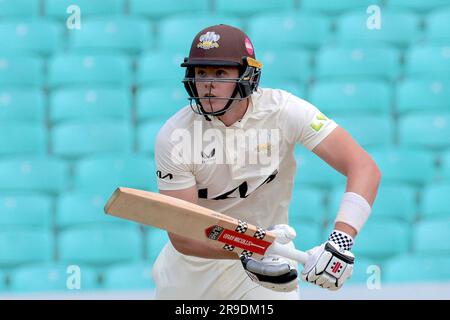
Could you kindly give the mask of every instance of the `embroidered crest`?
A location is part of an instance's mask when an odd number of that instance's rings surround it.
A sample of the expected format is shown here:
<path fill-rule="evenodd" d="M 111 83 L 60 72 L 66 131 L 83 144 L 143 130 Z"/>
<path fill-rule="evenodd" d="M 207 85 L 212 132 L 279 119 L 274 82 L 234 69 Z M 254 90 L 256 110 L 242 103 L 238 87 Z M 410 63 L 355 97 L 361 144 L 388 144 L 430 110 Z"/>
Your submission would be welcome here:
<path fill-rule="evenodd" d="M 213 48 L 217 48 L 219 47 L 218 40 L 220 39 L 220 35 L 216 34 L 214 31 L 210 31 L 205 34 L 201 35 L 199 39 L 201 41 L 197 44 L 197 48 L 201 48 L 207 50 Z"/>

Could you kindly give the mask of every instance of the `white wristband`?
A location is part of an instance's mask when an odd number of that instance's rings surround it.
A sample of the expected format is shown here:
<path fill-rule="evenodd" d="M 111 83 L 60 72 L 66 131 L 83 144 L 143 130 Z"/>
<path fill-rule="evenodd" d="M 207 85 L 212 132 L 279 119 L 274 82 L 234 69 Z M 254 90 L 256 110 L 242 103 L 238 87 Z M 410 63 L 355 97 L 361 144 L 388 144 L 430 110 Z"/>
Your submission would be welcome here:
<path fill-rule="evenodd" d="M 367 220 L 371 212 L 371 208 L 369 204 L 366 199 L 359 195 L 355 193 L 351 192 L 346 192 L 343 197 L 335 222 L 343 222 L 355 228 L 358 233 L 360 231 Z"/>

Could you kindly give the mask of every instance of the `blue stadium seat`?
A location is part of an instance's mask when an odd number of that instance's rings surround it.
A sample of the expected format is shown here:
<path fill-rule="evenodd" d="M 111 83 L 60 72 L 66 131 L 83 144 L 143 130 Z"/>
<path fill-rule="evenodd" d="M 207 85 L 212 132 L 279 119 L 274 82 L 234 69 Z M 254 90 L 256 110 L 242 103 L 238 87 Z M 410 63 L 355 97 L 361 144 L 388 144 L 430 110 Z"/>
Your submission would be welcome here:
<path fill-rule="evenodd" d="M 0 231 L 0 266 L 5 267 L 10 266 L 14 267 L 20 264 L 38 262 L 45 262 L 50 261 L 53 257 L 53 237 L 49 230 L 40 230 L 42 229 L 10 227 L 6 228 L 4 226 Z"/>
<path fill-rule="evenodd" d="M 325 47 L 320 50 L 316 56 L 316 78 L 333 78 L 358 80 L 363 79 L 381 79 L 388 80 L 397 77 L 400 71 L 400 56 L 399 51 L 388 47 L 334 47 Z"/>
<path fill-rule="evenodd" d="M 356 256 L 355 258 L 354 269 L 351 278 L 347 280 L 345 285 L 352 284 L 360 284 L 358 285 L 366 284 L 374 276 L 374 272 L 380 271 L 381 280 L 383 280 L 383 274 L 382 265 L 377 261 L 380 259 L 376 259 Z"/>
<path fill-rule="evenodd" d="M 329 39 L 331 25 L 330 22 L 326 17 L 315 14 L 303 14 L 274 14 L 257 16 L 248 22 L 248 34 L 255 47 L 257 57 L 259 51 L 266 50 L 272 50 L 276 48 L 280 50 L 293 49 L 304 47 L 311 48 L 317 48 Z"/>
<path fill-rule="evenodd" d="M 286 51 L 280 50 L 268 50 L 264 51 L 257 51 L 257 57 L 263 64 L 261 79 L 266 80 L 274 81 L 274 79 L 294 82 L 295 81 L 308 81 L 312 74 L 311 65 L 311 54 L 304 50 L 290 50 Z"/>
<path fill-rule="evenodd" d="M 397 99 L 396 97 L 397 105 L 396 103 L 397 112 L 402 114 L 403 113 L 419 111 L 422 112 L 436 112 L 450 110 L 450 81 L 446 80 L 413 78 L 411 79 L 407 79 L 399 83 L 396 91 Z"/>
<path fill-rule="evenodd" d="M 73 120 L 81 121 L 93 119 L 104 120 L 110 119 L 131 121 L 131 93 L 125 87 L 108 87 L 96 86 L 88 88 L 76 88 L 62 89 L 53 91 L 50 97 L 50 119 L 53 124 L 60 121 Z"/>
<path fill-rule="evenodd" d="M 427 114 L 417 113 L 401 117 L 399 123 L 399 129 L 400 143 L 403 145 L 423 147 L 441 149 L 450 147 L 450 112 L 445 113 Z"/>
<path fill-rule="evenodd" d="M 34 194 L 27 194 L 13 193 L 11 194 L 4 194 L 0 195 L 0 227 L 16 226 L 48 228 L 52 225 L 53 201 L 48 195 L 43 195 L 38 193 Z"/>
<path fill-rule="evenodd" d="M 54 18 L 62 19 L 66 19 L 72 14 L 72 10 L 68 14 L 67 9 L 72 5 L 77 5 L 80 9 L 82 18 L 87 17 L 109 15 L 119 15 L 123 13 L 125 0 L 98 0 L 94 1 L 90 0 L 45 0 L 45 15 Z M 82 28 L 84 28 L 84 25 L 82 21 Z"/>
<path fill-rule="evenodd" d="M 86 158 L 77 162 L 75 170 L 75 188 L 80 191 L 94 191 L 110 194 L 118 187 L 121 186 L 152 191 L 156 191 L 156 177 L 154 163 L 153 159 L 145 157 L 141 155 L 128 155 L 123 154 L 116 156 L 110 156 L 108 155 Z"/>
<path fill-rule="evenodd" d="M 360 10 L 347 13 L 340 17 L 337 22 L 337 32 L 336 39 L 338 43 L 343 44 L 372 46 L 370 45 L 385 44 L 404 47 L 418 40 L 420 36 L 420 24 L 419 17 L 412 13 L 406 12 L 394 12 L 386 10 L 382 11 L 381 29 L 369 29 L 367 25 L 368 15 Z"/>
<path fill-rule="evenodd" d="M 422 196 L 422 213 L 424 217 L 429 218 L 450 217 L 450 210 L 447 199 L 450 194 L 450 183 L 443 184 L 433 184 L 424 189 Z"/>
<path fill-rule="evenodd" d="M 188 56 L 192 41 L 199 31 L 209 26 L 220 24 L 227 24 L 238 28 L 242 28 L 242 24 L 239 19 L 233 18 L 228 16 L 202 15 L 183 15 L 169 18 L 161 21 L 159 25 L 158 42 L 158 46 L 159 50 L 168 50 L 182 52 L 184 56 Z"/>
<path fill-rule="evenodd" d="M 187 93 L 181 85 L 177 87 L 171 86 L 153 86 L 141 88 L 137 93 L 136 100 L 136 111 L 138 122 L 149 120 L 155 121 L 157 120 L 164 121 L 166 120 L 184 107 L 189 104 Z M 173 84 L 175 85 L 179 83 L 178 82 Z"/>
<path fill-rule="evenodd" d="M 363 14 L 365 13 L 365 9 L 371 5 L 376 5 L 381 2 L 378 0 L 355 0 L 335 1 L 331 2 L 326 0 L 302 0 L 300 7 L 301 11 L 308 12 L 308 11 L 319 12 L 332 15 L 359 8 L 364 10 Z"/>
<path fill-rule="evenodd" d="M 448 6 L 448 0 L 430 0 L 426 1 L 418 0 L 388 0 L 386 4 L 388 8 L 397 9 L 404 9 L 416 11 L 422 13 L 426 11 L 438 8 L 444 6 Z"/>
<path fill-rule="evenodd" d="M 129 10 L 132 15 L 143 15 L 150 18 L 155 19 L 160 19 L 170 15 L 183 14 L 197 14 L 202 15 L 208 13 L 209 5 L 208 1 L 200 0 L 181 1 L 175 0 L 152 0 L 152 4 L 150 6 L 147 0 L 129 0 Z"/>
<path fill-rule="evenodd" d="M 6 273 L 1 270 L 0 271 L 0 293 L 5 293 L 8 289 L 6 279 L 7 276 Z"/>
<path fill-rule="evenodd" d="M 383 280 L 389 283 L 424 283 L 428 284 L 433 282 L 437 283 L 448 282 L 450 279 L 450 256 L 442 256 L 430 257 L 408 254 L 410 255 L 402 255 L 391 259 L 384 264 L 383 269 Z"/>
<path fill-rule="evenodd" d="M 145 261 L 143 262 L 130 263 L 117 265 L 107 268 L 103 273 L 103 288 L 110 290 L 150 290 L 154 289 L 154 283 L 152 277 L 152 270 L 151 263 Z"/>
<path fill-rule="evenodd" d="M 40 0 L 2 0 L 0 3 L 0 18 L 34 17 L 39 14 L 39 10 Z"/>
<path fill-rule="evenodd" d="M 155 145 L 156 137 L 160 129 L 164 123 L 160 121 L 148 121 L 141 124 L 138 128 L 138 148 L 139 152 L 147 153 L 153 156 Z"/>
<path fill-rule="evenodd" d="M 54 127 L 52 131 L 52 150 L 54 154 L 67 157 L 77 157 L 89 155 L 95 153 L 131 152 L 133 139 L 133 130 L 128 122 L 120 121 L 99 121 L 91 120 L 83 122 L 71 122 L 60 124 Z"/>
<path fill-rule="evenodd" d="M 52 193 L 56 193 L 67 188 L 69 180 L 69 169 L 67 163 L 59 159 L 51 157 L 35 157 L 26 159 L 10 158 L 0 159 L 0 175 L 3 179 L 0 179 L 0 191 L 38 191 Z"/>
<path fill-rule="evenodd" d="M 294 239 L 294 243 L 296 248 L 303 251 L 308 250 L 323 243 L 326 240 L 323 235 L 321 225 L 314 223 L 302 222 L 292 221 L 294 222 L 289 224 L 296 230 L 296 238 Z"/>
<path fill-rule="evenodd" d="M 35 87 L 41 86 L 43 82 L 44 67 L 43 60 L 37 57 L 27 56 L 22 55 L 14 56 L 10 54 L 0 54 L 0 83 L 3 91 L 6 86 Z"/>
<path fill-rule="evenodd" d="M 4 156 L 8 155 L 43 154 L 47 153 L 47 131 L 45 126 L 41 124 L 32 124 L 21 122 L 10 122 L 1 124 L 2 130 L 8 135 L 0 135 L 0 155 Z"/>
<path fill-rule="evenodd" d="M 151 25 L 146 21 L 142 19 L 116 16 L 109 16 L 111 17 L 93 18 L 83 22 L 81 30 L 77 30 L 73 32 L 70 44 L 72 51 L 83 52 L 112 52 L 115 50 L 130 54 L 139 52 L 153 47 L 155 40 L 151 30 Z"/>
<path fill-rule="evenodd" d="M 450 152 L 448 152 L 444 154 L 441 160 L 442 162 L 442 167 L 441 171 L 440 176 L 443 180 L 450 182 Z"/>
<path fill-rule="evenodd" d="M 72 264 L 84 263 L 92 265 L 103 265 L 139 260 L 142 255 L 142 247 L 141 236 L 138 229 L 134 227 L 125 228 L 121 226 L 105 224 L 101 225 L 97 224 L 97 226 L 73 227 L 61 232 L 59 236 L 59 257 L 60 261 Z"/>
<path fill-rule="evenodd" d="M 426 19 L 426 26 L 427 24 L 426 33 L 427 43 L 442 44 L 444 45 L 450 43 L 450 8 L 445 9 L 440 9 L 433 12 L 428 15 Z"/>
<path fill-rule="evenodd" d="M 0 37 L 5 45 L 2 48 L 3 51 L 16 52 L 26 52 L 46 55 L 51 54 L 61 47 L 63 32 L 63 27 L 54 22 L 41 19 L 33 19 L 31 20 L 22 20 L 3 22 L 0 23 Z"/>
<path fill-rule="evenodd" d="M 172 51 L 165 51 L 163 52 L 149 52 L 141 56 L 137 62 L 138 66 L 136 73 L 136 81 L 139 86 L 148 85 L 156 85 L 167 84 L 171 86 L 175 86 L 178 85 L 179 89 L 183 87 L 181 81 L 183 78 L 186 70 L 180 66 L 183 60 L 186 55 Z"/>
<path fill-rule="evenodd" d="M 152 265 L 165 245 L 169 240 L 167 232 L 161 229 L 150 227 L 146 227 L 145 230 L 146 230 L 145 237 L 146 253 L 148 257 Z"/>
<path fill-rule="evenodd" d="M 448 232 L 450 229 L 450 217 L 444 217 L 439 219 L 437 218 L 422 220 L 414 226 L 414 249 L 416 253 L 427 255 L 434 255 L 439 256 L 446 255 L 450 255 L 450 233 Z"/>
<path fill-rule="evenodd" d="M 450 46 L 426 45 L 418 45 L 416 46 L 412 46 L 405 54 L 405 74 L 408 76 L 412 76 L 435 79 L 439 77 L 448 79 L 450 74 Z"/>
<path fill-rule="evenodd" d="M 30 123 L 43 123 L 45 114 L 45 98 L 43 93 L 41 90 L 28 88 L 2 88 L 0 91 L 0 122 L 6 122 L 22 121 Z"/>
<path fill-rule="evenodd" d="M 390 111 L 392 100 L 392 90 L 387 82 L 378 80 L 344 81 L 340 80 L 325 80 L 318 81 L 310 88 L 309 101 L 319 108 L 324 113 L 331 117 L 342 114 L 383 114 L 387 115 Z"/>
<path fill-rule="evenodd" d="M 248 0 L 244 2 L 237 0 L 216 0 L 215 5 L 215 9 L 217 13 L 221 14 L 225 14 L 248 18 L 250 16 L 258 14 L 288 11 L 294 11 L 294 1 L 292 0 L 283 1 L 271 0 Z"/>
<path fill-rule="evenodd" d="M 15 293 L 38 292 L 53 292 L 78 294 L 85 291 L 94 290 L 99 288 L 97 272 L 89 266 L 81 266 L 75 265 L 46 263 L 26 266 L 16 269 L 11 273 L 11 291 Z M 78 283 L 80 287 L 77 290 Z M 79 274 L 79 281 L 77 278 Z"/>
<path fill-rule="evenodd" d="M 61 54 L 53 57 L 49 62 L 48 82 L 51 87 L 66 85 L 90 85 L 94 84 L 98 85 L 102 84 L 109 85 L 119 85 L 128 86 L 131 78 L 131 65 L 129 59 L 123 55 L 115 54 L 97 54 L 93 55 L 73 54 Z"/>
<path fill-rule="evenodd" d="M 324 192 L 319 189 L 309 188 L 295 188 L 293 191 L 292 197 L 289 208 L 289 219 L 291 224 L 293 220 L 299 222 L 296 224 L 300 224 L 304 221 L 309 222 L 313 222 L 318 224 L 323 223 L 326 215 L 325 209 L 324 196 Z"/>

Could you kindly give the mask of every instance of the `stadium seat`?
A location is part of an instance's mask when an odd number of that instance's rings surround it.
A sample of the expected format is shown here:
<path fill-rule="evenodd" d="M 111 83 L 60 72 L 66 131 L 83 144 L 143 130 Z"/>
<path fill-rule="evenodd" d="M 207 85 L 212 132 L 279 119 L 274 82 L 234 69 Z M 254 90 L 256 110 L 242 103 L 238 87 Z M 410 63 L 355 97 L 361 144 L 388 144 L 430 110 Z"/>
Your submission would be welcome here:
<path fill-rule="evenodd" d="M 145 236 L 146 254 L 151 264 L 155 263 L 154 262 L 165 245 L 169 240 L 167 232 L 161 229 L 157 229 L 152 227 L 146 227 L 145 229 L 146 231 Z"/>
<path fill-rule="evenodd" d="M 61 262 L 73 264 L 84 263 L 92 265 L 103 265 L 139 260 L 142 255 L 142 247 L 141 236 L 138 229 L 134 227 L 128 227 L 106 224 L 101 225 L 97 224 L 96 226 L 76 227 L 70 228 L 61 232 L 59 236 L 59 258 Z"/>
<path fill-rule="evenodd" d="M 155 147 L 156 137 L 161 127 L 163 126 L 164 122 L 158 121 L 148 121 L 141 124 L 138 128 L 138 151 L 144 153 L 151 155 L 154 155 Z"/>
<path fill-rule="evenodd" d="M 439 77 L 444 79 L 448 79 L 450 74 L 450 46 L 424 45 L 418 45 L 416 46 L 412 46 L 405 54 L 405 73 L 407 76 L 411 76 L 434 79 Z"/>
<path fill-rule="evenodd" d="M 428 43 L 439 44 L 446 44 L 450 43 L 450 8 L 445 9 L 440 9 L 433 12 L 428 15 L 426 19 L 426 38 Z"/>
<path fill-rule="evenodd" d="M 112 120 L 131 120 L 131 94 L 125 87 L 108 87 L 96 86 L 88 88 L 74 88 L 54 90 L 50 97 L 50 119 L 53 124 L 62 121 L 70 120 L 81 121 L 94 119 L 103 120 L 111 119 Z"/>
<path fill-rule="evenodd" d="M 52 152 L 57 155 L 67 157 L 78 157 L 90 155 L 96 153 L 103 153 L 126 152 L 131 151 L 133 140 L 133 131 L 128 122 L 120 121 L 99 121 L 91 120 L 83 122 L 73 122 L 63 123 L 55 126 L 52 131 Z"/>
<path fill-rule="evenodd" d="M 450 279 L 450 256 L 442 256 L 430 257 L 413 255 L 409 254 L 410 255 L 402 255 L 391 259 L 386 262 L 383 267 L 383 280 L 390 284 L 395 283 L 426 283 L 428 284 L 433 282 L 437 283 L 448 282 Z"/>
<path fill-rule="evenodd" d="M 98 85 L 102 84 L 109 85 L 120 85 L 125 86 L 129 85 L 131 74 L 131 65 L 129 60 L 125 56 L 117 54 L 97 54 L 93 55 L 73 54 L 60 54 L 53 57 L 49 62 L 48 84 L 53 87 L 67 85 Z"/>
<path fill-rule="evenodd" d="M 392 100 L 392 90 L 387 82 L 378 80 L 344 81 L 340 80 L 325 80 L 318 81 L 310 87 L 309 101 L 319 108 L 323 112 L 329 116 L 351 114 L 351 115 L 378 114 L 388 115 L 390 111 Z"/>
<path fill-rule="evenodd" d="M 386 4 L 388 8 L 397 9 L 404 9 L 416 11 L 422 13 L 426 11 L 438 8 L 444 6 L 448 6 L 448 0 L 430 0 L 426 1 L 418 0 L 388 0 Z"/>
<path fill-rule="evenodd" d="M 8 289 L 7 283 L 6 280 L 7 275 L 6 274 L 4 271 L 0 270 L 0 294 L 3 293 L 5 293 Z"/>
<path fill-rule="evenodd" d="M 422 214 L 425 218 L 429 218 L 450 217 L 450 208 L 448 205 L 447 197 L 450 195 L 450 183 L 443 184 L 432 184 L 428 186 L 423 190 L 422 199 Z"/>
<path fill-rule="evenodd" d="M 255 47 L 257 57 L 259 51 L 266 50 L 273 50 L 274 47 L 278 50 L 297 49 L 302 47 L 311 48 L 317 48 L 329 39 L 331 25 L 327 18 L 320 15 L 312 14 L 303 14 L 274 14 L 257 16 L 248 22 L 248 34 Z"/>
<path fill-rule="evenodd" d="M 181 85 L 176 86 L 153 86 L 141 88 L 137 93 L 136 100 L 136 112 L 138 121 L 140 122 L 148 120 L 156 121 L 157 120 L 162 121 L 161 124 L 184 107 L 189 104 L 187 93 Z"/>
<path fill-rule="evenodd" d="M 396 110 L 400 114 L 419 111 L 422 112 L 436 112 L 450 110 L 450 80 L 429 79 L 411 78 L 412 79 L 407 79 L 399 83 L 396 92 L 397 97 Z"/>
<path fill-rule="evenodd" d="M 258 60 L 262 62 L 263 66 L 261 79 L 270 81 L 279 80 L 295 82 L 300 81 L 308 81 L 312 75 L 311 64 L 311 54 L 304 50 L 290 50 L 286 51 L 278 50 L 267 50 L 256 53 Z"/>
<path fill-rule="evenodd" d="M 51 157 L 34 157 L 26 159 L 10 158 L 4 159 L 0 158 L 0 175 L 3 179 L 0 179 L 0 191 L 38 191 L 52 193 L 56 193 L 67 188 L 69 179 L 69 169 L 67 164 L 62 160 Z"/>
<path fill-rule="evenodd" d="M 237 0 L 216 0 L 215 5 L 215 9 L 217 13 L 222 14 L 231 15 L 248 18 L 250 16 L 264 13 L 290 11 L 294 11 L 294 1 L 292 0 L 283 1 L 271 0 L 248 0 L 244 2 Z"/>
<path fill-rule="evenodd" d="M 434 162 L 434 158 L 433 154 L 424 150 L 418 150 L 401 147 L 399 148 L 384 148 L 372 151 L 371 154 L 383 174 L 383 182 L 386 183 L 391 182 L 404 183 L 408 183 L 412 185 L 421 185 L 432 180 L 435 173 Z"/>
<path fill-rule="evenodd" d="M 361 257 L 355 257 L 354 269 L 351 278 L 347 280 L 345 285 L 354 284 L 361 284 L 359 285 L 366 284 L 374 275 L 374 271 L 375 273 L 377 269 L 381 271 L 380 275 L 380 279 L 383 280 L 383 273 L 382 265 L 377 261 L 378 259 L 369 258 Z"/>
<path fill-rule="evenodd" d="M 118 16 L 108 16 L 110 17 L 92 18 L 84 21 L 81 30 L 76 30 L 71 36 L 70 46 L 72 51 L 83 52 L 109 52 L 120 51 L 131 54 L 138 53 L 143 50 L 153 48 L 155 41 L 150 24 L 146 21 L 142 19 L 128 17 L 126 18 Z"/>
<path fill-rule="evenodd" d="M 146 0 L 129 0 L 129 10 L 132 15 L 143 15 L 152 19 L 160 19 L 166 17 L 170 15 L 185 14 L 198 14 L 200 15 L 207 14 L 209 7 L 208 1 L 200 0 L 181 1 L 175 0 L 153 0 L 150 6 Z"/>
<path fill-rule="evenodd" d="M 41 86 L 43 82 L 44 66 L 42 58 L 22 55 L 2 54 L 0 52 L 0 86 L 2 86 L 2 91 L 6 89 L 7 86 L 28 87 L 36 87 Z"/>
<path fill-rule="evenodd" d="M 0 195 L 0 228 L 12 226 L 16 226 L 48 228 L 52 226 L 53 200 L 47 195 L 36 193 L 27 194 L 13 193 L 11 194 L 4 194 Z"/>
<path fill-rule="evenodd" d="M 137 62 L 138 66 L 136 73 L 136 81 L 139 86 L 152 85 L 159 85 L 166 84 L 172 87 L 177 85 L 179 89 L 184 87 L 181 81 L 184 77 L 185 69 L 180 66 L 186 54 L 177 53 L 173 51 L 155 52 L 152 51 L 147 53 L 139 58 Z"/>
<path fill-rule="evenodd" d="M 32 124 L 21 122 L 10 122 L 1 124 L 2 130 L 5 134 L 0 136 L 0 156 L 40 154 L 45 154 L 47 151 L 47 131 L 43 124 Z"/>
<path fill-rule="evenodd" d="M 378 79 L 389 80 L 398 76 L 400 69 L 400 58 L 399 51 L 389 47 L 343 47 L 325 47 L 318 51 L 316 58 L 316 78 L 334 78 L 350 80 L 373 79 Z"/>
<path fill-rule="evenodd" d="M 30 228 L 7 227 L 9 228 L 2 227 L 0 230 L 0 267 L 13 267 L 20 264 L 38 262 L 43 262 L 50 261 L 53 257 L 53 236 L 47 229 L 43 230 Z"/>
<path fill-rule="evenodd" d="M 441 149 L 450 147 L 450 112 L 445 113 L 427 114 L 417 113 L 401 117 L 399 123 L 399 133 L 400 143 L 403 145 Z"/>
<path fill-rule="evenodd" d="M 289 219 L 291 224 L 293 220 L 294 221 L 298 221 L 297 225 L 303 222 L 313 222 L 317 224 L 322 224 L 326 216 L 324 198 L 324 192 L 319 189 L 309 188 L 295 188 L 293 191 L 292 197 L 289 208 Z"/>
<path fill-rule="evenodd" d="M 123 13 L 125 0 L 98 0 L 94 1 L 90 0 L 45 0 L 45 15 L 51 17 L 51 18 L 66 19 L 72 14 L 73 14 L 73 10 L 67 12 L 68 8 L 72 5 L 77 5 L 80 9 L 82 18 L 87 17 L 109 15 L 120 15 Z"/>
<path fill-rule="evenodd" d="M 0 37 L 3 43 L 7 45 L 2 48 L 3 51 L 16 52 L 24 52 L 46 55 L 51 54 L 61 47 L 63 32 L 63 27 L 54 22 L 41 19 L 21 20 L 4 22 L 0 22 Z"/>
<path fill-rule="evenodd" d="M 405 47 L 412 43 L 416 42 L 420 36 L 420 25 L 419 17 L 412 13 L 406 12 L 394 12 L 386 10 L 382 10 L 382 17 L 380 29 L 369 29 L 367 25 L 368 15 L 360 10 L 347 13 L 340 17 L 337 22 L 337 30 L 336 39 L 339 44 L 362 45 L 369 46 L 383 44 Z"/>
<path fill-rule="evenodd" d="M 21 121 L 29 123 L 43 123 L 45 114 L 45 98 L 43 93 L 41 90 L 29 88 L 2 88 L 0 91 L 0 122 L 6 123 L 18 121 Z"/>
<path fill-rule="evenodd" d="M 15 270 L 11 274 L 11 291 L 15 293 L 37 292 L 42 293 L 61 292 L 68 293 L 78 293 L 90 290 L 99 289 L 97 272 L 92 268 L 88 266 L 81 266 L 75 265 L 47 263 L 21 267 Z"/>
<path fill-rule="evenodd" d="M 13 18 L 34 17 L 39 14 L 39 10 L 40 0 L 2 0 L 0 3 L 0 19 L 7 18 Z"/>
<path fill-rule="evenodd" d="M 441 172 L 440 173 L 440 177 L 444 180 L 448 182 L 450 182 L 450 152 L 448 152 L 443 155 L 441 160 L 442 164 Z"/>
<path fill-rule="evenodd" d="M 117 156 L 113 156 L 106 155 L 87 158 L 78 161 L 75 170 L 75 188 L 80 191 L 95 191 L 110 194 L 119 186 L 141 189 L 152 191 L 156 191 L 156 177 L 153 159 L 145 157 L 141 155 L 128 155 L 122 154 Z"/>
<path fill-rule="evenodd" d="M 294 239 L 294 243 L 296 248 L 303 251 L 308 250 L 323 243 L 326 239 L 324 237 L 322 233 L 322 229 L 320 225 L 315 223 L 311 223 L 294 221 L 291 225 L 296 231 L 296 238 Z"/>
<path fill-rule="evenodd" d="M 445 217 L 441 218 L 437 218 L 422 220 L 414 226 L 414 249 L 416 253 L 426 255 L 432 255 L 441 256 L 450 254 L 450 233 L 447 231 L 450 230 L 450 217 Z"/>
<path fill-rule="evenodd" d="M 150 290 L 154 289 L 154 283 L 152 277 L 152 271 L 151 262 L 142 262 L 123 264 L 113 266 L 106 269 L 103 273 L 103 288 L 110 290 Z"/>
<path fill-rule="evenodd" d="M 350 10 L 359 8 L 364 10 L 363 14 L 365 13 L 365 9 L 371 5 L 376 5 L 381 2 L 378 0 L 355 0 L 335 1 L 331 2 L 326 0 L 301 0 L 300 10 L 306 12 L 312 11 L 313 12 L 319 12 L 332 15 L 342 13 Z"/>

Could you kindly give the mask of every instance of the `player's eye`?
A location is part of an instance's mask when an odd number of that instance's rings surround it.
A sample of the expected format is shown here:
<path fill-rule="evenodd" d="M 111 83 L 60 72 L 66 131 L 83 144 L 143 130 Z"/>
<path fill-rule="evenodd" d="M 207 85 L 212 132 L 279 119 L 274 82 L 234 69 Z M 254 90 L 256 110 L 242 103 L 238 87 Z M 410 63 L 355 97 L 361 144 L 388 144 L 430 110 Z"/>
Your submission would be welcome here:
<path fill-rule="evenodd" d="M 216 71 L 216 76 L 219 77 L 225 77 L 227 76 L 227 72 L 225 70 L 221 69 L 220 69 Z"/>
<path fill-rule="evenodd" d="M 198 77 L 204 77 L 206 74 L 207 73 L 203 70 L 198 70 L 196 74 L 197 74 Z"/>

